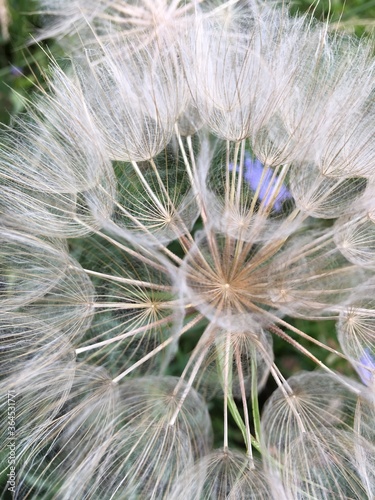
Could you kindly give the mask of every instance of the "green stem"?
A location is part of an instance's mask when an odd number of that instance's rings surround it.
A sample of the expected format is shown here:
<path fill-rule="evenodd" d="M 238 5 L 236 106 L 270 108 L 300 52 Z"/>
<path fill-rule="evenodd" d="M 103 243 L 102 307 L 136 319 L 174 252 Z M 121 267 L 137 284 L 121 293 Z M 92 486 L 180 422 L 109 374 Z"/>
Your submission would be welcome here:
<path fill-rule="evenodd" d="M 252 436 L 251 437 L 251 443 L 247 443 L 246 427 L 241 416 L 234 400 L 231 394 L 228 394 L 228 406 L 231 414 L 238 427 L 241 431 L 247 448 L 249 448 L 251 445 L 261 453 L 261 449 L 259 440 Z"/>
<path fill-rule="evenodd" d="M 260 432 L 256 438 L 251 435 L 251 443 L 248 442 L 247 434 L 246 430 L 246 426 L 243 420 L 235 402 L 232 393 L 232 380 L 233 370 L 232 363 L 229 363 L 229 359 L 231 359 L 233 355 L 232 349 L 230 349 L 230 353 L 227 359 L 228 367 L 231 367 L 227 376 L 228 385 L 227 392 L 227 402 L 229 410 L 235 422 L 242 433 L 247 450 L 252 446 L 260 452 L 261 452 L 260 442 L 259 438 Z M 224 385 L 223 375 L 225 372 L 225 360 L 221 356 L 217 356 L 217 366 L 219 378 Z M 259 407 L 257 402 L 258 422 L 258 430 L 256 426 L 256 432 L 258 431 L 260 422 L 259 413 Z"/>
<path fill-rule="evenodd" d="M 252 356 L 251 367 L 252 372 L 251 379 L 251 387 L 252 409 L 254 426 L 256 439 L 259 444 L 260 442 L 261 431 L 260 422 L 260 416 L 258 396 L 257 377 L 257 369 L 256 356 L 254 351 L 254 355 Z"/>

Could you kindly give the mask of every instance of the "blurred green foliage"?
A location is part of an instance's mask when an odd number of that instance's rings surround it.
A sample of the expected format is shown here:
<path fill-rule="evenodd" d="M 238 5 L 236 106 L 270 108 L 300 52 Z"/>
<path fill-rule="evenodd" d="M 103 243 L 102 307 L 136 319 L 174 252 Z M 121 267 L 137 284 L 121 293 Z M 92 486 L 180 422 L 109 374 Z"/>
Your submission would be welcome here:
<path fill-rule="evenodd" d="M 324 0 L 312 2 L 305 0 L 292 0 L 292 10 L 295 12 L 310 12 L 318 19 L 324 21 L 328 20 L 333 29 L 338 28 L 347 32 L 355 33 L 357 36 L 368 35 L 373 35 L 375 32 L 375 0 Z"/>
<path fill-rule="evenodd" d="M 38 83 L 43 80 L 42 74 L 48 67 L 48 51 L 46 47 L 50 47 L 51 52 L 57 55 L 62 53 L 52 40 L 42 44 L 33 44 L 33 38 L 41 26 L 41 20 L 39 16 L 31 13 L 37 10 L 39 3 L 35 0 L 0 0 L 7 7 L 9 24 L 8 28 L 9 36 L 4 38 L 4 30 L 0 31 L 0 122 L 9 124 L 11 117 L 24 110 L 24 100 L 28 98 Z"/>

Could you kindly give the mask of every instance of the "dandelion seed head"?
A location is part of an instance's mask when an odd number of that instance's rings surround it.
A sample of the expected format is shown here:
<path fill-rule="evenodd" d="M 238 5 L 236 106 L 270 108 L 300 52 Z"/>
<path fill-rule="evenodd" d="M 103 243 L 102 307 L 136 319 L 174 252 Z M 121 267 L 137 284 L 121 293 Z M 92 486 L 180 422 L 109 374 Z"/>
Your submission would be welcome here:
<path fill-rule="evenodd" d="M 133 0 L 129 1 L 117 0 L 108 2 L 104 0 L 97 0 L 93 3 L 89 3 L 83 0 L 70 0 L 62 4 L 60 0 L 40 0 L 39 4 L 45 20 L 45 26 L 40 31 L 38 40 L 54 37 L 59 39 L 63 46 L 71 50 L 80 44 L 79 38 L 85 41 L 87 45 L 94 42 L 95 38 L 99 38 L 105 43 L 116 37 L 118 33 L 128 37 L 140 37 L 145 45 L 157 39 L 166 36 L 175 41 L 178 33 L 192 19 L 203 0 L 195 0 L 191 2 L 168 0 L 156 0 L 152 2 L 145 0 L 140 2 Z M 64 38 L 68 38 L 69 44 Z"/>
<path fill-rule="evenodd" d="M 328 33 L 326 25 L 291 16 L 282 8 L 232 2 L 199 7 L 198 2 L 98 2 L 92 13 L 84 2 L 70 2 L 67 11 L 84 44 L 84 51 L 75 47 L 70 75 L 54 67 L 46 90 L 28 108 L 28 114 L 2 136 L 0 205 L 2 212 L 0 263 L 1 339 L 6 362 L 2 386 L 22 389 L 18 496 L 45 498 L 56 490 L 60 498 L 222 498 L 269 498 L 270 493 L 283 498 L 359 498 L 373 492 L 373 422 L 372 382 L 374 331 L 372 212 L 373 174 L 368 164 L 374 156 L 371 131 L 374 67 L 366 44 Z M 325 371 L 301 372 L 285 380 L 274 354 L 273 337 L 282 339 Z M 297 328 L 296 320 L 336 319 L 340 349 Z M 321 359 L 313 345 L 352 362 L 364 385 L 339 374 Z M 210 416 L 204 397 L 223 401 L 222 442 L 214 448 Z M 258 394 L 271 375 L 277 386 L 260 415 Z M 247 454 L 234 450 L 229 428 L 230 412 Z M 68 18 L 62 14 L 53 29 L 62 34 Z M 26 420 L 33 396 L 40 402 Z M 56 14 L 56 2 L 43 2 Z M 254 446 L 259 452 L 261 462 L 251 454 Z"/>
<path fill-rule="evenodd" d="M 251 468 L 247 457 L 238 452 L 233 452 L 221 449 L 216 451 L 205 457 L 192 467 L 185 472 L 180 481 L 172 491 L 168 499 L 176 498 L 184 494 L 189 495 L 189 498 L 199 497 L 206 498 L 221 498 L 223 497 L 244 499 L 245 498 L 253 499 L 258 498 L 262 499 L 267 497 L 267 491 L 260 467 L 253 464 L 253 468 Z M 240 481 L 237 479 L 241 477 Z"/>

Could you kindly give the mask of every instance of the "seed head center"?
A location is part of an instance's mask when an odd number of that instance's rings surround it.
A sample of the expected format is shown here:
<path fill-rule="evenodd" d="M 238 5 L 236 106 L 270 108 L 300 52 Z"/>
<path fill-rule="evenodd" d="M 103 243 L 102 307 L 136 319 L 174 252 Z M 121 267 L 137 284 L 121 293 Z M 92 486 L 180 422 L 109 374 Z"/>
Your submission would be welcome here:
<path fill-rule="evenodd" d="M 224 297 L 227 299 L 232 296 L 233 290 L 234 292 L 233 287 L 231 284 L 231 283 L 226 282 L 221 285 L 221 291 Z"/>

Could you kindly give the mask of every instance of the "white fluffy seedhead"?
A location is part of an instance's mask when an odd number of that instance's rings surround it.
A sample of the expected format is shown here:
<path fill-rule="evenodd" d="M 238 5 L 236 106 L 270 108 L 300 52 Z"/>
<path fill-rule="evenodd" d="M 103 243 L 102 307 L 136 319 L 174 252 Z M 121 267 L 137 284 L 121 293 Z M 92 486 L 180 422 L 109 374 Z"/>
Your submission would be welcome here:
<path fill-rule="evenodd" d="M 57 242 L 52 243 L 12 230 L 2 229 L 0 236 L 1 243 L 0 260 L 1 288 L 0 293 L 1 312 L 10 311 L 31 315 L 36 320 L 42 321 L 53 329 L 60 331 L 62 336 L 66 337 L 67 341 L 78 341 L 86 332 L 90 324 L 93 312 L 93 306 L 95 291 L 90 279 L 80 265 L 68 255 L 67 248 Z"/>
<path fill-rule="evenodd" d="M 355 392 L 343 386 L 341 382 L 331 375 L 320 372 L 301 372 L 288 379 L 284 386 L 277 389 L 265 405 L 262 416 L 262 424 L 264 443 L 274 457 L 280 458 L 289 452 L 289 447 L 292 442 L 306 432 L 311 432 L 317 435 L 321 432 L 325 433 L 327 428 L 338 429 L 343 428 L 350 429 L 357 398 Z M 272 467 L 272 460 L 269 465 Z"/>
<path fill-rule="evenodd" d="M 256 380 L 257 390 L 262 390 L 269 375 L 270 369 L 273 362 L 272 339 L 269 333 L 260 329 L 249 329 L 245 316 L 242 321 L 237 319 L 235 327 L 226 329 L 210 324 L 203 333 L 190 359 L 190 368 L 188 372 L 193 379 L 196 386 L 206 399 L 210 399 L 222 394 L 227 391 L 239 400 L 242 396 L 250 397 L 253 381 Z"/>
<path fill-rule="evenodd" d="M 94 313 L 95 289 L 91 280 L 84 270 L 75 259 L 69 258 L 67 261 L 65 271 L 54 284 L 51 288 L 28 304 L 22 304 L 21 309 L 64 333 L 67 338 L 76 345 L 86 333 L 90 327 Z"/>
<path fill-rule="evenodd" d="M 178 380 L 172 377 L 151 377 L 129 381 L 120 388 L 121 401 L 116 410 L 115 433 L 109 447 L 108 452 L 98 471 L 98 477 L 101 481 L 94 479 L 89 495 L 105 494 L 110 498 L 141 498 L 158 499 L 168 494 L 178 476 L 186 470 L 194 461 L 207 453 L 211 443 L 211 428 L 207 411 L 204 402 L 192 388 L 174 424 L 170 424 L 170 420 L 178 407 L 179 401 L 185 387 L 176 388 Z"/>
<path fill-rule="evenodd" d="M 185 107 L 187 96 L 185 83 L 175 50 L 167 45 L 167 39 L 148 47 L 143 47 L 137 42 L 128 42 L 121 37 L 108 47 L 98 44 L 88 54 L 87 60 L 75 65 L 86 104 L 105 140 L 107 153 L 112 160 L 129 161 L 139 161 L 148 160 L 160 152 L 170 141 L 176 120 Z"/>
<path fill-rule="evenodd" d="M 218 449 L 207 455 L 184 472 L 166 499 L 171 500 L 184 497 L 191 498 L 200 498 L 206 500 L 216 498 L 225 498 L 232 500 L 265 500 L 269 498 L 269 487 L 265 476 L 262 470 L 260 463 L 257 462 L 250 464 L 248 457 L 238 451 L 234 452 L 228 450 Z"/>
<path fill-rule="evenodd" d="M 146 245 L 156 246 L 165 245 L 178 238 L 188 234 L 192 229 L 199 215 L 199 209 L 189 176 L 187 172 L 182 157 L 171 142 L 160 154 L 147 161 L 139 162 L 114 162 L 114 169 L 117 180 L 117 196 L 112 217 L 113 224 L 107 228 L 117 226 L 118 235 L 129 233 L 133 234 L 134 238 Z"/>
<path fill-rule="evenodd" d="M 261 43 L 257 24 L 244 27 L 238 32 L 209 19 L 197 25 L 196 31 L 192 33 L 192 52 L 189 53 L 190 61 L 185 57 L 186 73 L 195 104 L 204 122 L 215 134 L 224 139 L 235 141 L 248 137 L 265 123 L 272 108 L 273 80 L 268 67 L 264 62 L 259 48 Z M 264 85 L 264 81 L 268 81 L 268 85 Z"/>
<path fill-rule="evenodd" d="M 0 320 L 1 375 L 0 386 L 4 394 L 10 394 L 12 398 L 17 431 L 17 454 L 15 458 L 17 468 L 24 461 L 25 457 L 34 447 L 38 447 L 45 433 L 66 401 L 70 391 L 75 371 L 75 355 L 73 347 L 62 331 L 56 330 L 50 325 L 25 314 L 13 313 L 2 313 Z M 4 426 L 2 439 L 3 447 L 7 444 L 9 435 L 7 430 Z M 7 411 L 5 397 L 0 408 L 4 419 Z"/>
<path fill-rule="evenodd" d="M 86 46 L 95 43 L 95 39 L 100 38 L 102 42 L 106 43 L 110 42 L 120 34 L 125 38 L 131 39 L 140 38 L 144 46 L 168 35 L 172 43 L 176 42 L 180 34 L 194 19 L 203 0 L 96 0 L 92 1 L 82 0 L 70 0 L 62 2 L 61 0 L 39 0 L 41 12 L 44 16 L 45 26 L 37 36 L 37 40 L 48 38 L 57 38 L 62 42 L 64 47 L 70 51 L 81 46 L 83 40 Z"/>
<path fill-rule="evenodd" d="M 364 131 L 365 125 L 373 112 L 371 108 L 371 98 L 374 82 L 374 67 L 368 45 L 356 42 L 347 37 L 327 33 L 327 27 L 319 25 L 306 27 L 300 24 L 299 29 L 292 28 L 290 32 L 299 37 L 287 36 L 281 38 L 279 57 L 274 59 L 274 74 L 288 73 L 288 80 L 283 97 L 279 101 L 277 107 L 280 120 L 286 130 L 287 143 L 281 134 L 280 147 L 287 147 L 296 161 L 313 161 L 319 163 L 322 173 L 329 175 L 355 174 L 360 175 L 364 173 L 366 168 L 362 159 L 369 153 L 371 131 Z M 349 144 L 354 145 L 357 139 L 359 144 L 367 144 L 366 152 L 352 156 L 348 155 Z M 351 157 L 354 161 L 354 165 L 350 167 L 348 161 Z M 354 156 L 358 157 L 358 161 L 354 160 Z"/>
<path fill-rule="evenodd" d="M 342 500 L 349 498 L 360 498 L 366 496 L 366 489 L 354 459 L 355 445 L 353 433 L 330 429 L 318 437 L 315 433 L 307 433 L 301 436 L 293 442 L 288 454 L 283 462 L 282 482 L 287 493 L 292 499 L 302 495 L 308 498 L 319 498 L 328 500 L 333 497 Z"/>
<path fill-rule="evenodd" d="M 199 173 L 202 180 L 200 190 L 209 210 L 210 215 L 209 220 L 211 227 L 230 237 L 244 241 L 250 244 L 280 240 L 284 240 L 301 225 L 301 220 L 290 216 L 295 204 L 290 189 L 290 169 L 288 165 L 274 167 L 269 163 L 261 163 L 251 151 L 251 144 L 247 139 L 237 143 L 226 142 L 217 140 L 209 145 L 209 154 L 204 154 L 204 148 L 198 162 Z"/>
<path fill-rule="evenodd" d="M 275 257 L 268 268 L 268 274 L 265 280 L 268 284 L 268 297 L 281 313 L 297 316 L 303 316 L 312 318 L 324 314 L 334 314 L 350 295 L 353 288 L 363 281 L 364 273 L 360 267 L 350 264 L 337 249 L 332 240 L 332 235 L 329 231 L 323 232 L 310 230 L 298 235 L 294 235 Z"/>
<path fill-rule="evenodd" d="M 357 466 L 368 496 L 370 499 L 375 493 L 375 432 L 374 428 L 375 410 L 375 406 L 374 387 L 370 388 L 368 391 L 364 391 L 361 398 L 358 399 L 355 415 L 354 427 L 357 433 L 355 437 L 355 455 Z"/>
<path fill-rule="evenodd" d="M 114 188 L 114 178 L 110 163 L 106 155 L 102 140 L 92 118 L 89 114 L 76 81 L 55 67 L 53 77 L 49 82 L 52 95 L 43 94 L 30 106 L 28 117 L 18 121 L 16 126 L 2 137 L 2 147 L 0 155 L 0 179 L 1 185 L 0 204 L 5 220 L 17 226 L 21 219 L 30 231 L 47 236 L 68 237 L 88 234 L 87 225 L 96 226 L 91 210 L 91 199 L 95 200 L 96 209 L 108 217 L 111 213 Z"/>
<path fill-rule="evenodd" d="M 30 449 L 26 448 L 19 467 L 20 480 L 17 485 L 17 494 L 21 496 L 36 495 L 40 498 L 45 499 L 49 498 L 52 489 L 57 492 L 57 498 L 66 499 L 76 495 L 82 498 L 87 498 L 85 494 L 107 450 L 109 442 L 114 432 L 114 416 L 118 398 L 117 387 L 113 384 L 104 369 L 77 363 L 70 390 L 66 395 L 64 403 L 59 412 L 46 428 L 41 428 L 42 436 L 37 440 L 31 441 Z"/>
<path fill-rule="evenodd" d="M 2 312 L 15 310 L 39 299 L 51 291 L 64 276 L 69 262 L 69 255 L 60 249 L 53 246 L 47 242 L 18 231 L 1 228 L 0 237 L 0 261 L 1 277 L 0 300 Z"/>
<path fill-rule="evenodd" d="M 375 288 L 375 281 L 373 277 L 355 287 L 349 298 L 342 306 L 337 324 L 337 329 L 338 339 L 343 351 L 355 368 L 364 384 L 373 387 L 375 382 L 375 302 L 374 298 Z"/>
<path fill-rule="evenodd" d="M 365 268 L 371 269 L 375 269 L 375 210 L 373 194 L 373 184 L 371 181 L 368 185 L 363 197 L 360 201 L 347 216 L 343 216 L 336 220 L 334 227 L 335 235 L 335 242 L 341 253 L 351 262 Z"/>
<path fill-rule="evenodd" d="M 230 328 L 233 321 L 242 315 L 248 315 L 251 326 L 256 319 L 250 317 L 253 310 L 251 306 L 252 286 L 257 284 L 258 274 L 252 268 L 250 261 L 252 253 L 243 248 L 242 253 L 236 253 L 237 241 L 216 232 L 203 231 L 196 235 L 194 244 L 186 255 L 180 271 L 181 279 L 180 294 L 204 315 L 223 327 Z"/>
<path fill-rule="evenodd" d="M 265 406 L 262 417 L 262 428 L 263 444 L 271 455 L 264 461 L 269 474 L 281 480 L 286 492 L 293 498 L 302 493 L 315 498 L 330 498 L 330 493 L 343 500 L 350 493 L 354 498 L 363 495 L 365 489 L 362 483 L 354 455 L 355 435 L 352 429 L 352 424 L 357 398 L 350 388 L 344 388 L 341 382 L 329 375 L 317 372 L 315 373 L 301 373 L 290 378 L 284 386 L 276 390 Z"/>
<path fill-rule="evenodd" d="M 144 255 L 129 245 L 118 248 L 112 242 L 98 238 L 86 239 L 84 262 L 86 272 L 95 284 L 95 298 L 89 309 L 90 329 L 77 345 L 80 358 L 105 367 L 114 378 L 130 371 L 139 375 L 149 373 L 160 373 L 170 360 L 180 331 L 185 313 L 176 298 L 174 278 L 158 259 L 156 252 Z M 147 355 L 156 349 L 155 355 L 147 359 Z M 165 345 L 164 349 L 159 347 Z"/>
<path fill-rule="evenodd" d="M 365 178 L 361 177 L 353 178 L 352 175 L 331 176 L 322 174 L 316 166 L 312 164 L 294 165 L 291 171 L 290 180 L 290 186 L 293 197 L 298 208 L 304 213 L 314 217 L 326 219 L 335 218 L 351 212 L 355 203 L 358 203 L 366 188 L 367 182 Z"/>
<path fill-rule="evenodd" d="M 374 185 L 371 170 L 373 134 L 367 129 L 372 119 L 373 65 L 365 72 L 369 51 L 343 37 L 327 35 L 327 27 L 254 2 L 213 2 L 200 19 L 191 16 L 195 2 L 124 2 L 99 2 L 90 23 L 85 54 L 75 57 L 70 77 L 55 67 L 50 83 L 52 98 L 45 93 L 4 139 L 0 158 L 0 201 L 4 225 L 21 226 L 51 239 L 46 242 L 7 228 L 2 242 L 0 297 L 6 311 L 1 314 L 8 386 L 22 385 L 21 419 L 26 430 L 34 426 L 21 442 L 19 497 L 62 498 L 156 499 L 182 497 L 275 498 L 361 498 L 372 493 L 373 429 L 359 408 L 357 394 L 368 404 L 373 386 L 374 357 L 373 346 L 372 260 L 371 225 L 367 219 Z M 306 318 L 339 317 L 338 331 L 344 354 L 353 363 L 367 389 L 336 374 L 305 344 L 307 340 L 340 356 L 340 352 L 298 329 L 287 316 Z M 270 334 L 279 336 L 330 373 L 301 373 L 286 381 L 274 361 Z M 206 405 L 193 385 L 224 396 L 223 449 L 211 452 L 211 427 Z M 259 417 L 257 395 L 270 372 L 279 386 Z M 229 411 L 243 436 L 247 457 L 230 450 Z M 31 394 L 40 404 L 27 424 L 29 383 Z M 127 27 L 129 36 L 105 30 L 116 19 Z M 251 456 L 252 444 L 263 454 L 265 474 Z M 177 23 L 168 35 L 165 30 L 177 12 L 192 23 Z M 89 7 L 80 0 L 68 4 L 73 19 L 80 23 L 73 11 Z M 179 340 L 191 353 L 188 360 L 177 351 Z M 132 15 L 142 27 L 134 38 Z M 10 354 L 16 354 L 16 368 L 11 368 Z M 179 379 L 163 375 L 179 370 Z"/>

